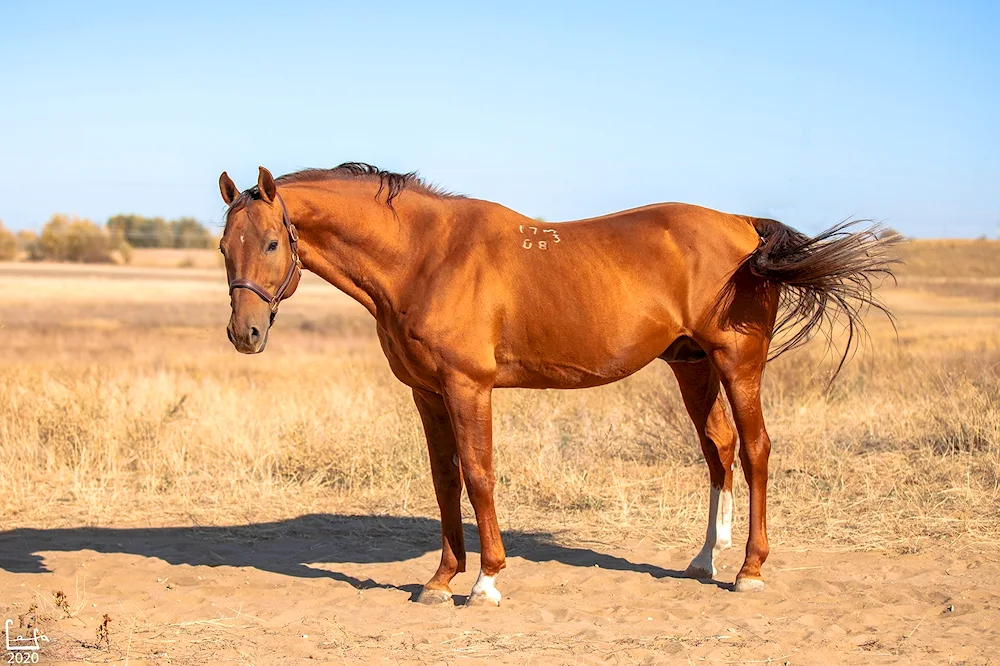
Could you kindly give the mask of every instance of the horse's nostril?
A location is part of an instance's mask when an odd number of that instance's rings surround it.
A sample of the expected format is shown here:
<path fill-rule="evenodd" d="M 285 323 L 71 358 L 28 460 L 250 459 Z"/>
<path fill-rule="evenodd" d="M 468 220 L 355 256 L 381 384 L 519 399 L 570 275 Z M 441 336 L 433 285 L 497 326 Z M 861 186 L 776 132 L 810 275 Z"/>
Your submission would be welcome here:
<path fill-rule="evenodd" d="M 250 330 L 250 341 L 255 344 L 261 339 L 260 331 L 256 326 L 252 326 Z"/>

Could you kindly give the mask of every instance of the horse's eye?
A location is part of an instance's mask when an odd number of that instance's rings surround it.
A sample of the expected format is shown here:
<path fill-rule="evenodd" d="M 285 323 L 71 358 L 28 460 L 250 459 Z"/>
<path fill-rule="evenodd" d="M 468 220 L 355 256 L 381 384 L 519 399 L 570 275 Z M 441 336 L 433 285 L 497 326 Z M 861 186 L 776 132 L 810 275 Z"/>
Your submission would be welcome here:
<path fill-rule="evenodd" d="M 278 241 L 274 240 L 269 243 L 267 250 L 269 252 L 273 252 L 277 250 L 278 246 Z"/>

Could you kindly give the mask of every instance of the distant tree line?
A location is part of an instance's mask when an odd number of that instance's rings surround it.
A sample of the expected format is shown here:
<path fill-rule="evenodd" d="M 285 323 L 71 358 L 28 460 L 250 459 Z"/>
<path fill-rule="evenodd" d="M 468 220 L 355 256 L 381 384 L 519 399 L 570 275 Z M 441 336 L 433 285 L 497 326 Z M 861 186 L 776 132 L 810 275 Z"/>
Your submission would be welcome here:
<path fill-rule="evenodd" d="M 145 217 L 133 214 L 122 214 L 111 217 L 106 224 L 107 231 L 112 234 L 121 233 L 127 242 L 134 248 L 175 248 L 180 249 L 211 248 L 215 241 L 208 229 L 195 219 L 190 217 L 184 217 L 169 221 L 159 217 Z"/>
<path fill-rule="evenodd" d="M 1 220 L 0 222 L 0 261 L 8 261 L 12 260 L 16 257 L 18 250 L 17 240 L 14 234 L 5 228 Z"/>
<path fill-rule="evenodd" d="M 23 256 L 29 260 L 40 260 L 94 263 L 129 263 L 133 248 L 172 248 L 185 249 L 210 248 L 216 243 L 209 229 L 193 218 L 185 217 L 168 221 L 159 217 L 149 218 L 133 214 L 113 216 L 102 226 L 87 219 L 55 213 L 44 226 L 40 234 L 25 230 L 14 234 L 0 223 L 0 260 L 8 261 Z"/>

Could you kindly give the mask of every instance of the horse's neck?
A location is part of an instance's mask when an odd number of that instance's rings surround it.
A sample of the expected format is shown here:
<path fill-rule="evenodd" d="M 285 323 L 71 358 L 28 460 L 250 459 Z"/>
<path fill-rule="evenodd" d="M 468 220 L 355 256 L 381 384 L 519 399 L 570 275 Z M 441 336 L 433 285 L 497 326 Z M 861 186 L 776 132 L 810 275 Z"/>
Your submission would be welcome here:
<path fill-rule="evenodd" d="M 346 196 L 342 194 L 324 194 L 318 187 L 290 191 L 286 197 L 291 217 L 299 231 L 300 256 L 304 267 L 340 289 L 359 302 L 378 319 L 380 311 L 391 310 L 412 266 L 419 261 L 421 252 L 418 231 L 430 231 L 436 222 L 444 219 L 443 211 L 435 210 L 436 204 L 421 196 L 400 196 L 394 202 L 394 210 L 387 207 L 382 200 L 375 201 L 375 190 L 362 196 Z"/>

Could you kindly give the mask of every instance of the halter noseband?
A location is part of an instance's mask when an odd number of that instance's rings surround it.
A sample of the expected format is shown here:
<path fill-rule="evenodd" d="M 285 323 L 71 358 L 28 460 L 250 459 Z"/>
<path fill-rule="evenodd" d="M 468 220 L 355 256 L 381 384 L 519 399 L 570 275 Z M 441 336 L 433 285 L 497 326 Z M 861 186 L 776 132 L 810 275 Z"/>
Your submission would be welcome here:
<path fill-rule="evenodd" d="M 246 278 L 234 278 L 229 283 L 229 290 L 231 297 L 235 289 L 242 288 L 248 289 L 257 295 L 270 306 L 272 323 L 280 302 L 285 297 L 285 293 L 292 281 L 293 277 L 297 274 L 301 276 L 302 266 L 297 247 L 298 237 L 297 229 L 290 220 L 287 209 L 279 193 L 275 195 L 282 209 L 283 223 L 288 235 L 292 262 L 283 281 L 273 296 L 269 293 L 267 289 L 255 282 Z"/>

